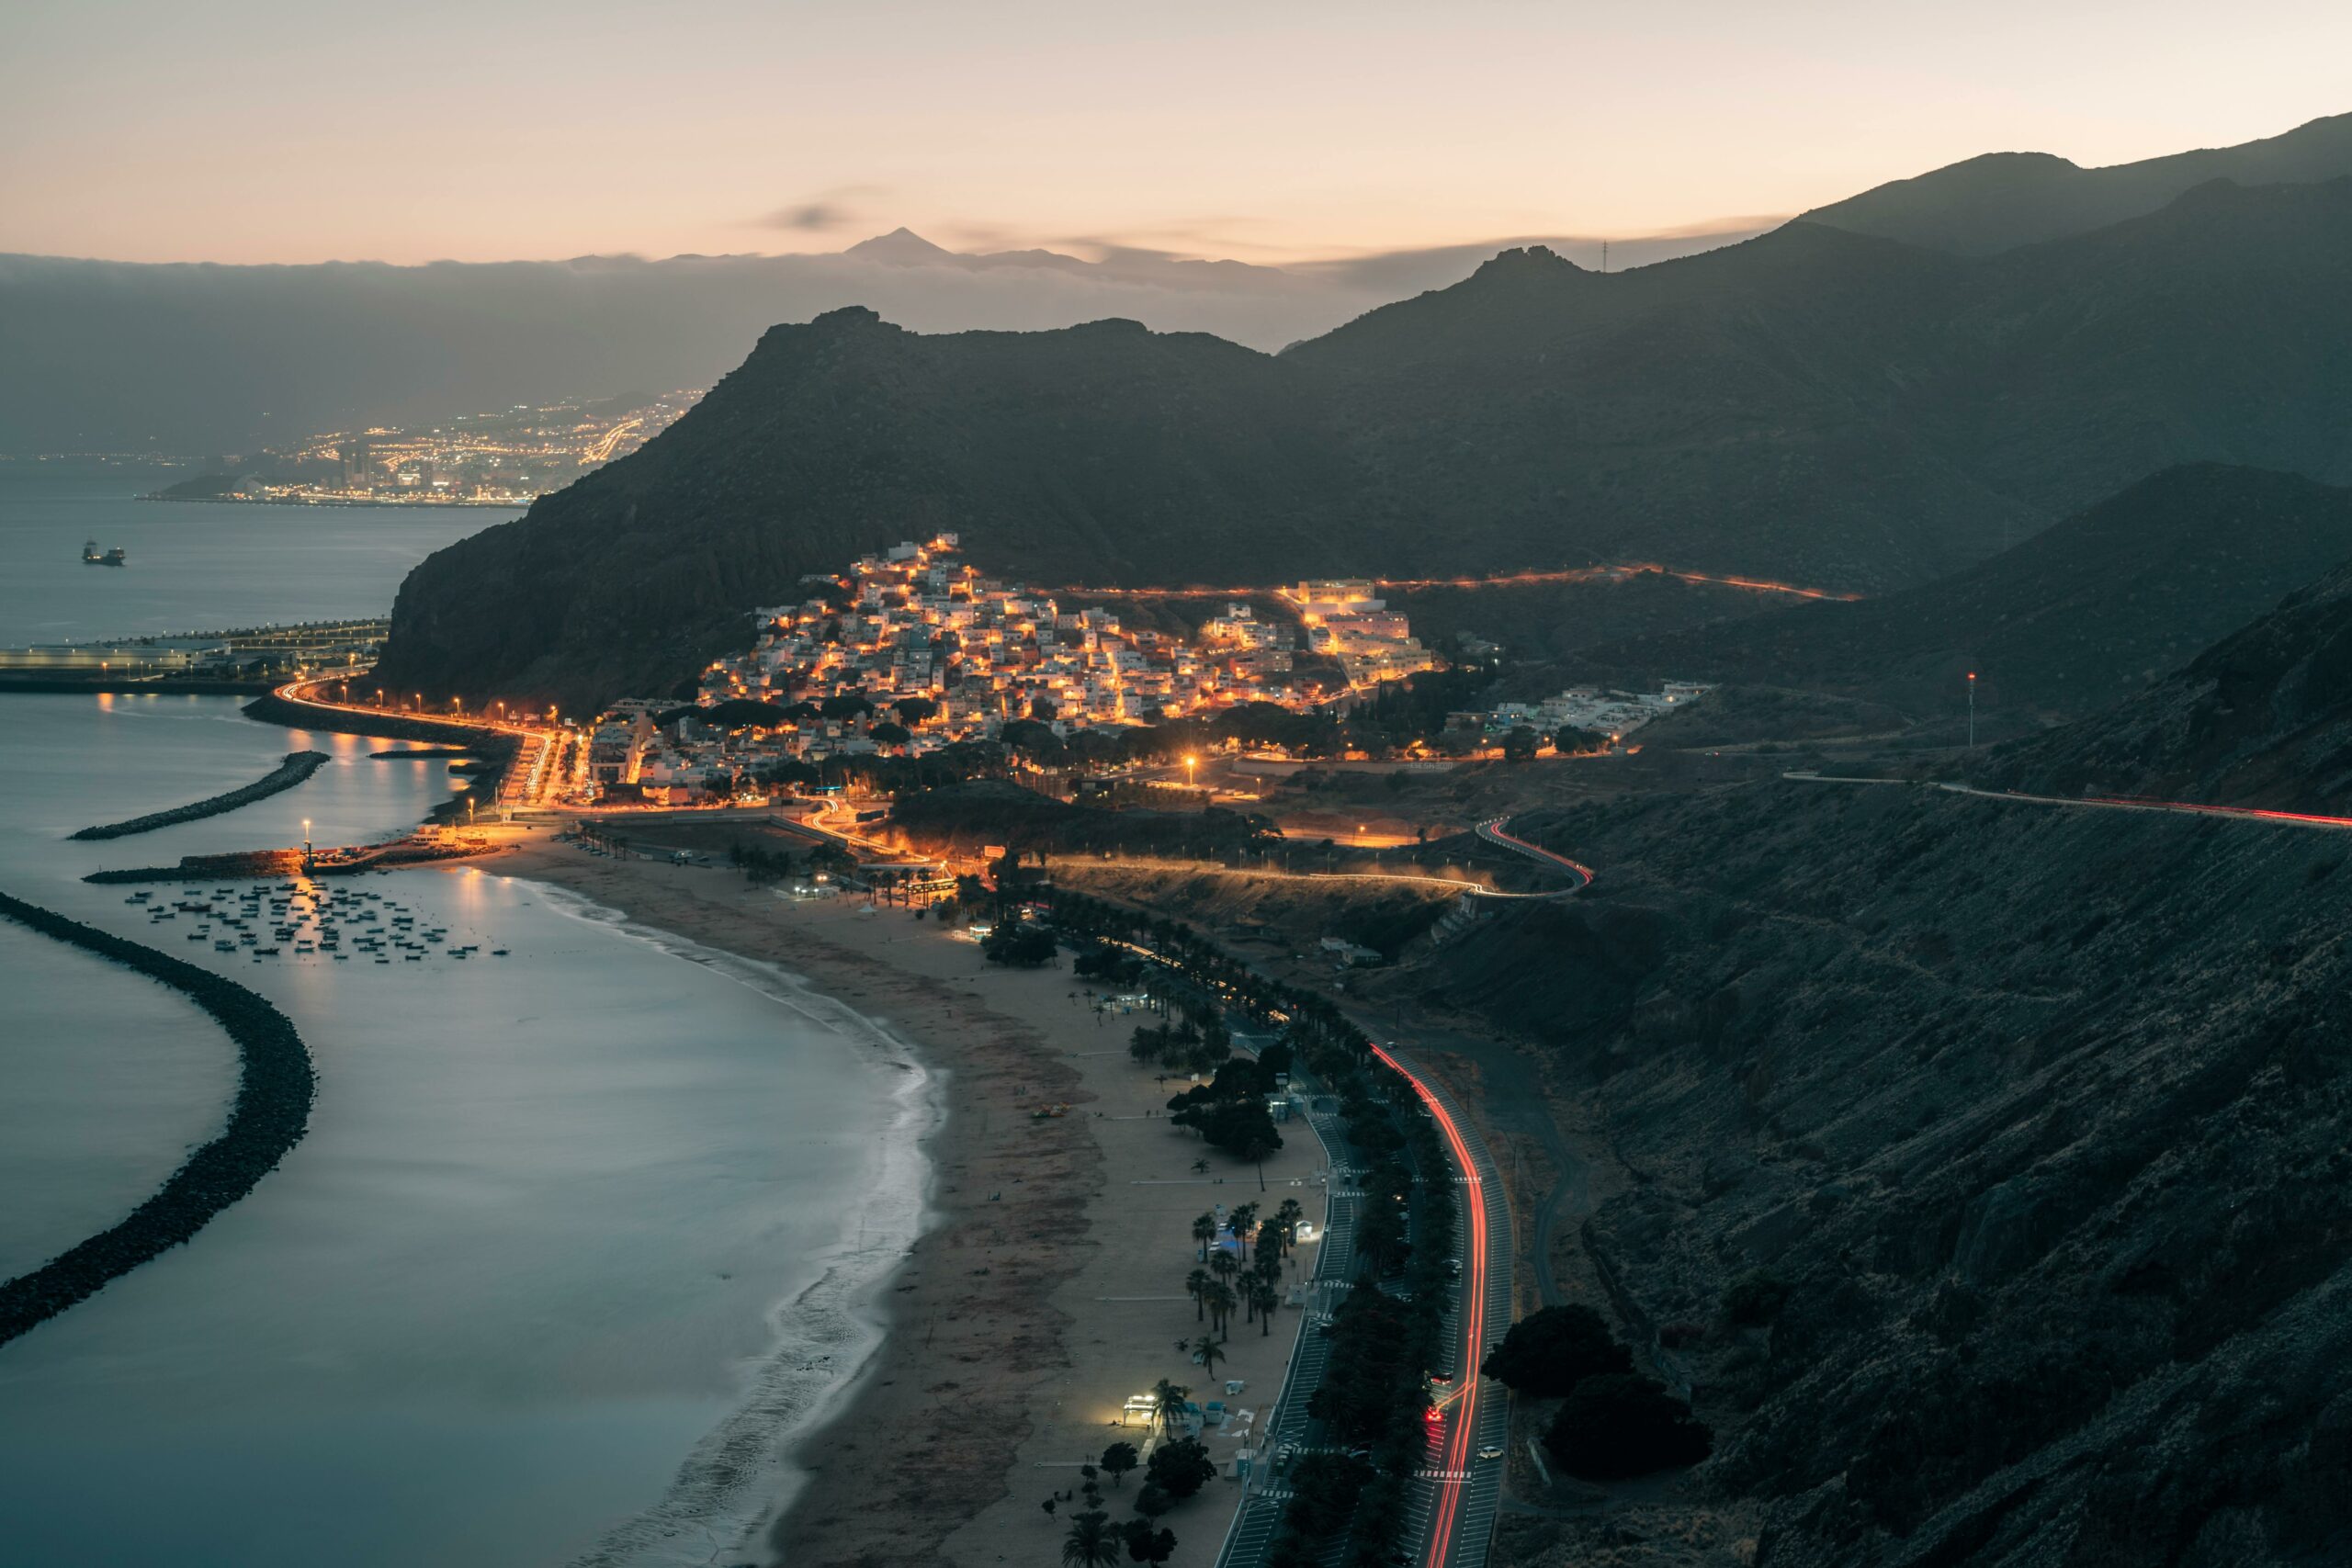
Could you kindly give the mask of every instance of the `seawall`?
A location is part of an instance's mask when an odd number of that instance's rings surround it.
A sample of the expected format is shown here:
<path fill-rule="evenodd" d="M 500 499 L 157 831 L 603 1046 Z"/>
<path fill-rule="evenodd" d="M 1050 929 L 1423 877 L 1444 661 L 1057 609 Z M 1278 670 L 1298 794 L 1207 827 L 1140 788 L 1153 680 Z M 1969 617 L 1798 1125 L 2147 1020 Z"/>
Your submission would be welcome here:
<path fill-rule="evenodd" d="M 123 965 L 182 992 L 216 1020 L 239 1048 L 240 1083 L 223 1132 L 196 1150 L 153 1195 L 118 1224 L 77 1244 L 42 1266 L 0 1284 L 0 1345 L 78 1303 L 126 1273 L 195 1235 L 209 1220 L 246 1195 L 305 1134 L 317 1084 L 311 1055 L 290 1021 L 258 993 L 209 970 L 1 893 L 0 916 Z"/>
<path fill-rule="evenodd" d="M 76 840 L 105 840 L 141 833 L 227 812 L 299 785 L 332 759 L 325 752 L 301 751 L 288 754 L 276 771 L 251 784 L 194 803 L 117 823 L 85 828 L 70 836 Z"/>

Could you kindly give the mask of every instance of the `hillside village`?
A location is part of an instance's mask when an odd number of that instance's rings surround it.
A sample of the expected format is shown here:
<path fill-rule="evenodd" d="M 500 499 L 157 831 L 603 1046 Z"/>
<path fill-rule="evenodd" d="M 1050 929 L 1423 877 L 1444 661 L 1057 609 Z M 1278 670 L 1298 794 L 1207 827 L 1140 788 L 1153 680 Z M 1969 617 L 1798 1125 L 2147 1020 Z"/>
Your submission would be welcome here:
<path fill-rule="evenodd" d="M 785 765 L 880 755 L 931 758 L 961 742 L 1005 740 L 1009 726 L 1035 725 L 1057 738 L 1202 719 L 1256 705 L 1341 717 L 1383 685 L 1440 668 L 1441 663 L 1366 580 L 1303 581 L 1272 592 L 1272 614 L 1238 594 L 1191 637 L 1129 625 L 1109 609 L 988 576 L 960 557 L 957 534 L 865 555 L 842 576 L 810 576 L 806 600 L 759 609 L 750 647 L 707 667 L 693 705 L 638 697 L 611 705 L 587 748 L 588 784 L 599 796 L 677 805 L 733 795 Z M 1443 729 L 1469 752 L 1523 726 L 1547 739 L 1571 728 L 1612 740 L 1705 688 L 1677 682 L 1651 695 L 1571 690 L 1549 700 L 1446 714 Z"/>

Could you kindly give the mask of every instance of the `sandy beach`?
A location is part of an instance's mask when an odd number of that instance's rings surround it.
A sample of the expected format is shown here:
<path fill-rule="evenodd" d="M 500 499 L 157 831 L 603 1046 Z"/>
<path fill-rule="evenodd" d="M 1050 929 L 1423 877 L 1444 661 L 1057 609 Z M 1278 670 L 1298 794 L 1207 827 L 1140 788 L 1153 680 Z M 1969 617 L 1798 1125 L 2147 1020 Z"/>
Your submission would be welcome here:
<path fill-rule="evenodd" d="M 1303 1122 L 1284 1128 L 1286 1145 L 1259 1174 L 1166 1122 L 1163 1104 L 1178 1086 L 1131 1062 L 1125 1048 L 1136 1018 L 1100 1017 L 1065 968 L 1013 973 L 985 964 L 977 947 L 899 908 L 869 912 L 853 897 L 796 903 L 725 869 L 595 857 L 536 833 L 494 869 L 565 886 L 651 928 L 799 974 L 818 990 L 886 1025 L 944 1077 L 945 1114 L 930 1136 L 932 1223 L 873 1303 L 886 1337 L 828 1420 L 799 1438 L 794 1458 L 805 1475 L 768 1529 L 769 1550 L 790 1565 L 1054 1561 L 1075 1500 L 1041 1504 L 1081 1484 L 1078 1468 L 1116 1439 L 1146 1444 L 1142 1427 L 1119 1428 L 1122 1402 L 1164 1376 L 1237 1409 L 1263 1413 L 1295 1348 L 1300 1316 L 1287 1306 L 1266 1326 L 1236 1318 L 1213 1385 L 1180 1344 L 1206 1330 L 1182 1284 L 1197 1259 L 1190 1223 L 1213 1206 L 1295 1199 L 1321 1224 L 1323 1150 Z M 1175 1563 L 1202 1568 L 1215 1560 L 1238 1493 L 1220 1477 L 1159 1521 L 1179 1538 Z M 1125 1518 L 1139 1476 L 1104 1491 L 1113 1519 Z M 1209 1449 L 1222 1464 L 1237 1440 L 1213 1431 Z M 1311 1246 L 1290 1259 L 1291 1279 L 1313 1268 Z M 1057 1103 L 1069 1113 L 1039 1119 L 1034 1112 Z"/>

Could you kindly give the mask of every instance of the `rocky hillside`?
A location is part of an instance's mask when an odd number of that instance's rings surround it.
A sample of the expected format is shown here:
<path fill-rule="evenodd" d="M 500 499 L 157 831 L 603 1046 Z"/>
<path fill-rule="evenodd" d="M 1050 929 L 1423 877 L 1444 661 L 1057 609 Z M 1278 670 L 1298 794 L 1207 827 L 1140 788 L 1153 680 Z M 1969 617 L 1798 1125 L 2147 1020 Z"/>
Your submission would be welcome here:
<path fill-rule="evenodd" d="M 1459 286 L 1385 308 L 1272 359 L 1216 340 L 1107 321 L 1061 332 L 916 336 L 854 310 L 775 331 L 695 412 L 641 451 L 424 564 L 402 588 L 383 672 L 401 689 L 589 700 L 674 684 L 740 632 L 741 614 L 861 548 L 946 525 L 985 563 L 1036 581 L 1242 583 L 1340 570 L 1432 576 L 1627 559 L 1883 592 L 1947 574 L 2143 475 L 2188 459 L 2220 459 L 2352 480 L 2352 181 L 2254 188 L 2206 186 L 2154 214 L 2065 241 L 1969 261 L 1803 222 L 1727 250 L 1604 277 L 1537 250 L 1505 253 Z"/>
<path fill-rule="evenodd" d="M 2341 815 L 2352 811 L 2352 566 L 2325 576 L 2132 698 L 2074 725 L 2000 750 L 1981 773 L 2000 786 L 2064 795 L 2113 794 Z"/>
<path fill-rule="evenodd" d="M 2352 911 L 2345 844 L 2331 835 L 2264 826 L 1984 802 L 1901 784 L 1851 787 L 1784 783 L 1629 799 L 1515 825 L 1602 869 L 1593 895 L 1568 906 L 1515 908 L 1440 951 L 1415 985 L 1537 1042 L 1626 1172 L 1583 1228 L 1583 1249 L 1615 1270 L 1634 1329 L 1691 1325 L 1668 1371 L 1690 1378 L 1720 1440 L 1687 1495 L 1694 1513 L 1730 1504 L 1764 1522 L 1751 1561 L 1767 1568 L 2315 1563 L 2352 1552 L 2352 959 L 2340 937 Z M 1663 1562 L 1602 1517 L 1540 1532 L 1527 1562 Z M 1726 1323 L 1723 1292 L 1758 1269 L 1789 1292 L 1769 1325 Z"/>
<path fill-rule="evenodd" d="M 1928 584 L 1861 602 L 1810 604 L 1706 626 L 1584 648 L 1564 666 L 1564 675 L 1634 681 L 1677 675 L 1837 692 L 1922 711 L 1953 709 L 1969 671 L 1977 672 L 1980 706 L 2075 715 L 2098 708 L 2172 671 L 2352 555 L 2352 491 L 2272 471 L 2208 464 L 2178 467 L 2142 481 L 1975 567 Z"/>

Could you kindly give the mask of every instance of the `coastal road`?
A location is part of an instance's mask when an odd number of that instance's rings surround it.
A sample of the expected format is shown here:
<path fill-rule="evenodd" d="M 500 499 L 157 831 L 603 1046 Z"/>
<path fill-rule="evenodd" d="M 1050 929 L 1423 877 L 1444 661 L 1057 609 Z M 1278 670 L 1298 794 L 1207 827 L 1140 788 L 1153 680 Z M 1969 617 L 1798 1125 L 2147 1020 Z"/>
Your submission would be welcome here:
<path fill-rule="evenodd" d="M 1449 1090 L 1426 1077 L 1393 1048 L 1374 1045 L 1375 1054 L 1409 1080 L 1440 1130 L 1461 1193 L 1459 1239 L 1463 1268 L 1449 1339 L 1456 1394 L 1441 1408 L 1432 1445 L 1432 1461 L 1419 1479 L 1426 1484 L 1414 1502 L 1417 1520 L 1426 1512 L 1421 1548 L 1414 1560 L 1428 1568 L 1481 1568 L 1487 1559 L 1498 1509 L 1504 1468 L 1501 1461 L 1478 1458 L 1483 1450 L 1501 1449 L 1508 1441 L 1509 1401 L 1499 1390 L 1488 1394 L 1477 1369 L 1489 1339 L 1507 1329 L 1512 1315 L 1511 1224 L 1504 1182 L 1483 1140 Z"/>
<path fill-rule="evenodd" d="M 415 718 L 424 722 L 478 730 L 514 739 L 518 749 L 501 778 L 496 806 L 523 808 L 542 804 L 548 791 L 558 784 L 550 765 L 563 744 L 560 730 L 464 715 L 392 714 L 388 716 Z M 379 706 L 329 701 L 319 694 L 326 684 L 342 683 L 367 672 L 364 669 L 336 675 L 335 680 L 299 680 L 283 684 L 272 694 L 280 701 L 295 706 L 320 710 L 331 721 L 335 715 L 346 715 L 379 720 L 389 715 Z"/>

